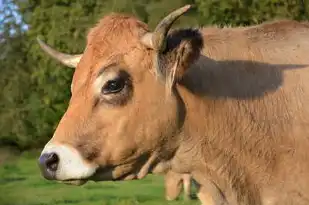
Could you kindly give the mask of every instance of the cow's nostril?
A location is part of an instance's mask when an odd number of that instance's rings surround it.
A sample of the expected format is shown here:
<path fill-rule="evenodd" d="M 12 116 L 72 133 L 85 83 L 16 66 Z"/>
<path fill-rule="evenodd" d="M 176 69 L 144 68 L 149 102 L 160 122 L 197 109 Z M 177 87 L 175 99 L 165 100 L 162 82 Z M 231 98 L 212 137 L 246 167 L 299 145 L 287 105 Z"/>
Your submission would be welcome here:
<path fill-rule="evenodd" d="M 55 172 L 57 170 L 59 161 L 58 155 L 55 153 L 50 153 L 46 161 L 46 168 L 53 172 Z"/>
<path fill-rule="evenodd" d="M 51 153 L 45 153 L 40 156 L 39 161 L 39 165 L 43 175 L 46 179 L 54 179 L 55 177 L 56 172 L 58 168 L 59 160 L 59 158 L 57 154 L 53 152 Z"/>

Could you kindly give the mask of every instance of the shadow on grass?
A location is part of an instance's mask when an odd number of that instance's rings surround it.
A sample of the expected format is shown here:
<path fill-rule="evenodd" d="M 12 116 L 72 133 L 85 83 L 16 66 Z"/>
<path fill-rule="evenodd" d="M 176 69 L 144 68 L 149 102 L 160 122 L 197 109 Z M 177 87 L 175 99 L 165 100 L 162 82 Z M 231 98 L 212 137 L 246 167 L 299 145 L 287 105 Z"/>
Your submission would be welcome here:
<path fill-rule="evenodd" d="M 143 203 L 141 202 L 153 201 L 154 199 L 153 197 L 149 196 L 141 196 L 131 197 L 127 197 L 112 195 L 105 195 L 101 194 L 103 195 L 98 195 L 89 197 L 88 196 L 87 201 L 93 201 L 91 202 L 98 201 L 103 201 L 101 200 L 108 201 L 133 201 Z"/>
<path fill-rule="evenodd" d="M 58 200 L 53 203 L 54 205 L 59 204 L 74 204 L 79 203 L 82 201 L 80 200 L 74 199 L 76 200 L 70 199 L 65 199 L 63 200 Z"/>
<path fill-rule="evenodd" d="M 95 190 L 100 189 L 104 190 L 109 189 L 114 189 L 117 187 L 114 185 L 110 185 L 106 184 L 102 185 L 103 184 L 98 185 L 96 184 L 92 184 L 90 185 L 86 185 L 84 188 L 88 190 L 97 189 Z"/>
<path fill-rule="evenodd" d="M 28 178 L 24 177 L 5 177 L 1 179 L 0 180 L 0 184 L 4 184 L 2 185 L 9 183 L 17 182 L 26 180 Z"/>

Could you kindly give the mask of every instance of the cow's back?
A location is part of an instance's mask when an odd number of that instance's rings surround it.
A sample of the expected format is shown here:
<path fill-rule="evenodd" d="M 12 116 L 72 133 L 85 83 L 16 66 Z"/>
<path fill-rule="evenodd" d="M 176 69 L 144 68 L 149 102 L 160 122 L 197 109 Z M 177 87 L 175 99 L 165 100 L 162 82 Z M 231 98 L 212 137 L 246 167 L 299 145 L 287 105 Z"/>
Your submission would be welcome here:
<path fill-rule="evenodd" d="M 217 176 L 218 184 L 232 183 L 233 189 L 226 187 L 231 193 L 231 200 L 241 197 L 245 203 L 258 204 L 262 201 L 266 204 L 303 204 L 308 203 L 309 197 L 309 164 L 308 160 L 309 136 L 309 67 L 309 26 L 305 23 L 299 23 L 292 21 L 281 21 L 248 28 L 230 28 L 220 29 L 212 28 L 203 30 L 205 48 L 199 61 L 190 69 L 182 82 L 190 92 L 181 89 L 182 95 L 189 106 L 190 113 L 195 113 L 187 117 L 193 122 L 189 130 L 204 128 L 204 142 L 207 138 L 207 146 L 203 147 L 205 158 L 211 168 L 216 171 L 208 174 Z M 200 118 L 206 118 L 201 126 Z M 194 110 L 198 111 L 198 115 Z"/>

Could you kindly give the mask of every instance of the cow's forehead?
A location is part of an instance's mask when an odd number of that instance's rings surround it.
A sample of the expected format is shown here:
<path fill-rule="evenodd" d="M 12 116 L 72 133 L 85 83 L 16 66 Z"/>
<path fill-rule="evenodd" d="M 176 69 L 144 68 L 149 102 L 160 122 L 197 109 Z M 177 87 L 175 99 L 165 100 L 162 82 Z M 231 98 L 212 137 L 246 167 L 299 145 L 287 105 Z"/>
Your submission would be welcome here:
<path fill-rule="evenodd" d="M 100 58 L 100 56 L 117 55 L 118 53 L 127 52 L 133 47 L 135 47 L 140 44 L 140 39 L 142 35 L 148 31 L 148 26 L 134 17 L 126 15 L 114 13 L 104 17 L 97 25 L 89 31 L 87 38 L 87 46 L 92 47 L 93 51 L 93 55 L 96 57 L 98 54 Z"/>
<path fill-rule="evenodd" d="M 74 87 L 78 86 L 85 83 L 91 83 L 91 78 L 97 74 L 102 67 L 109 64 L 128 65 L 134 67 L 134 64 L 141 63 L 146 55 L 147 57 L 147 52 L 144 47 L 140 42 L 141 36 L 147 32 L 148 32 L 148 26 L 136 18 L 132 16 L 114 13 L 106 16 L 93 28 L 89 32 L 87 38 L 87 45 L 82 58 L 74 74 L 72 83 Z"/>

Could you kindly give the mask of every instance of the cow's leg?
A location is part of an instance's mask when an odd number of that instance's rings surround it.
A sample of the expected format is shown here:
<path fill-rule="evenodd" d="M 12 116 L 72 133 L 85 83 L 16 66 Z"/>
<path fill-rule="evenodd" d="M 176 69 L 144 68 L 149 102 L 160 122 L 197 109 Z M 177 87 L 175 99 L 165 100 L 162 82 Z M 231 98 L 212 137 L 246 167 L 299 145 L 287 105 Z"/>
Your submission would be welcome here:
<path fill-rule="evenodd" d="M 164 177 L 165 179 L 165 196 L 166 200 L 174 200 L 179 196 L 182 189 L 182 184 L 183 180 L 182 178 L 182 174 L 179 174 L 172 171 L 168 171 L 165 175 Z"/>
<path fill-rule="evenodd" d="M 193 179 L 193 183 L 197 188 L 197 196 L 201 202 L 202 205 L 226 205 L 228 204 L 225 199 L 221 192 L 218 188 L 213 182 L 209 181 L 206 183 L 202 185 L 201 185 L 194 180 Z"/>
<path fill-rule="evenodd" d="M 213 199 L 213 198 L 207 190 L 201 186 L 200 186 L 197 192 L 197 196 L 200 201 L 201 201 L 201 205 L 216 205 Z"/>
<path fill-rule="evenodd" d="M 189 174 L 183 174 L 182 176 L 183 180 L 184 194 L 184 199 L 186 200 L 190 200 L 191 198 L 191 175 Z"/>

